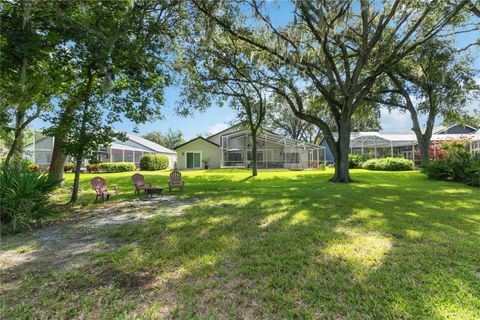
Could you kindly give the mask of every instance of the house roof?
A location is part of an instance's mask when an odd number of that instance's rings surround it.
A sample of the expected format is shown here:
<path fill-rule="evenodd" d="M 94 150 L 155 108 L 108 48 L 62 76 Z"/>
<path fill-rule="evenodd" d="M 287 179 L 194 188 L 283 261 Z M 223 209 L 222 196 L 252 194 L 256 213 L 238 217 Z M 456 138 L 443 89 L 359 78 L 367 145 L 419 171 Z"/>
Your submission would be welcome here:
<path fill-rule="evenodd" d="M 115 142 L 112 142 L 110 145 L 111 150 L 112 149 L 125 150 L 133 151 L 144 152 L 147 150 L 133 147 L 123 144 Z"/>
<path fill-rule="evenodd" d="M 174 148 L 175 150 L 192 142 L 196 140 L 200 139 L 209 143 L 218 147 L 219 147 L 219 145 L 207 139 L 200 136 L 197 137 L 186 142 L 182 144 L 177 146 Z"/>
<path fill-rule="evenodd" d="M 172 150 L 158 144 L 152 141 L 136 136 L 129 134 L 127 134 L 128 139 L 132 141 L 142 145 L 154 151 L 159 153 L 176 154 L 176 152 Z"/>
<path fill-rule="evenodd" d="M 457 127 L 455 126 L 460 126 L 465 128 L 469 128 L 473 131 L 477 131 L 478 129 L 472 126 L 468 125 L 463 125 L 456 123 L 458 124 L 454 124 L 447 127 L 444 127 L 444 129 L 447 133 L 451 128 Z M 433 133 L 437 133 L 439 132 L 435 132 Z M 439 130 L 442 131 L 444 130 Z"/>
<path fill-rule="evenodd" d="M 212 138 L 218 135 L 226 132 L 236 127 L 240 126 L 241 125 L 237 123 L 237 124 L 231 126 L 225 129 L 211 135 L 206 138 L 207 140 Z"/>

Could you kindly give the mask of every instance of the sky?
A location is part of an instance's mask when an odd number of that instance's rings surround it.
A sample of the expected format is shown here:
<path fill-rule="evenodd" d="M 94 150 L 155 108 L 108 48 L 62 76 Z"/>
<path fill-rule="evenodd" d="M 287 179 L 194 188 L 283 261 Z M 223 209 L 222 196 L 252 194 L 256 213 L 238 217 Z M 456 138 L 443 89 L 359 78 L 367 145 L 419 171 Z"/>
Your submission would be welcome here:
<path fill-rule="evenodd" d="M 159 131 L 164 132 L 171 128 L 183 131 L 185 139 L 189 140 L 201 135 L 208 135 L 221 131 L 231 125 L 235 118 L 235 112 L 227 106 L 221 107 L 213 106 L 209 108 L 204 112 L 196 111 L 187 117 L 181 116 L 175 112 L 176 102 L 180 95 L 180 87 L 168 87 L 165 93 L 165 102 L 162 112 L 164 119 L 149 123 L 138 125 L 138 133 L 134 132 L 135 125 L 128 121 L 115 124 L 114 129 L 138 135 L 142 135 L 151 131 Z M 409 115 L 398 111 L 390 112 L 383 110 L 381 114 L 381 123 L 383 131 L 405 131 L 411 129 L 411 121 Z M 284 24 L 291 19 L 291 10 L 292 6 L 285 1 L 278 1 L 272 9 L 273 24 L 278 25 Z M 470 34 L 466 35 L 458 36 L 456 40 L 459 45 L 471 42 L 480 36 L 479 34 Z M 465 108 L 471 111 L 475 109 L 480 113 L 480 106 L 479 101 L 473 101 Z M 476 59 L 476 67 L 480 69 L 480 50 L 473 52 Z M 40 130 L 45 124 L 41 121 L 37 121 L 32 125 Z M 441 119 L 437 119 L 437 124 L 440 124 Z M 477 80 L 480 84 L 480 75 Z M 421 123 L 426 122 L 422 119 Z"/>

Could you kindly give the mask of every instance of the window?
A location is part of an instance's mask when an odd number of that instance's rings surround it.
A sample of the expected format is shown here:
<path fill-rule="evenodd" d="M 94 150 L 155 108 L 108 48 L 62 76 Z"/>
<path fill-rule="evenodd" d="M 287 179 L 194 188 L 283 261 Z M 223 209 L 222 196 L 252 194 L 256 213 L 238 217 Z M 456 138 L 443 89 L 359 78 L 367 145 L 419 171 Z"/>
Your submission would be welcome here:
<path fill-rule="evenodd" d="M 243 160 L 243 151 L 239 150 L 240 151 L 228 151 L 226 155 L 227 155 L 227 161 L 232 162 L 242 162 Z"/>

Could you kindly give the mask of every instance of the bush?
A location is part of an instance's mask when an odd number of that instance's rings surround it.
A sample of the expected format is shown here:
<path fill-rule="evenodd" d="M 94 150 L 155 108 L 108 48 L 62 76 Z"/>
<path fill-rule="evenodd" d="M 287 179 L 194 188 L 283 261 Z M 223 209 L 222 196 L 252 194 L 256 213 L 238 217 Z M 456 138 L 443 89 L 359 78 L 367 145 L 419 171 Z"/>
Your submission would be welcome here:
<path fill-rule="evenodd" d="M 29 170 L 39 172 L 40 170 L 40 165 L 33 163 L 32 163 L 28 165 L 28 168 Z"/>
<path fill-rule="evenodd" d="M 387 157 L 387 158 L 374 159 L 370 159 L 364 162 L 362 168 L 370 170 L 393 171 L 407 171 L 413 169 L 413 165 L 412 161 L 402 158 Z"/>
<path fill-rule="evenodd" d="M 118 162 L 114 163 L 100 163 L 98 166 L 99 170 L 101 170 L 109 173 L 114 172 L 122 172 L 135 171 L 136 167 L 134 163 L 132 162 Z"/>
<path fill-rule="evenodd" d="M 18 231 L 26 228 L 33 222 L 41 221 L 41 217 L 48 212 L 48 194 L 56 188 L 57 182 L 49 180 L 48 176 L 37 171 L 32 171 L 23 163 L 17 161 L 9 164 L 0 164 L 0 221 L 1 229 L 9 231 Z"/>
<path fill-rule="evenodd" d="M 474 156 L 466 152 L 457 152 L 459 153 L 449 154 L 446 158 L 433 161 L 426 165 L 423 165 L 424 172 L 429 179 L 463 182 L 475 186 L 480 186 L 480 155 Z"/>
<path fill-rule="evenodd" d="M 64 172 L 75 171 L 75 164 L 71 163 L 65 163 L 64 166 Z"/>
<path fill-rule="evenodd" d="M 349 167 L 350 169 L 361 168 L 365 160 L 363 156 L 362 155 L 354 154 L 350 154 L 348 155 L 349 159 Z"/>
<path fill-rule="evenodd" d="M 149 154 L 151 155 L 145 155 L 141 158 L 140 162 L 140 166 L 141 170 L 153 171 L 158 170 L 162 170 L 168 168 L 169 160 L 167 156 L 159 155 L 155 155 Z"/>
<path fill-rule="evenodd" d="M 86 164 L 86 169 L 88 173 L 97 172 L 99 171 L 99 165 L 97 164 L 88 164 L 87 166 Z"/>

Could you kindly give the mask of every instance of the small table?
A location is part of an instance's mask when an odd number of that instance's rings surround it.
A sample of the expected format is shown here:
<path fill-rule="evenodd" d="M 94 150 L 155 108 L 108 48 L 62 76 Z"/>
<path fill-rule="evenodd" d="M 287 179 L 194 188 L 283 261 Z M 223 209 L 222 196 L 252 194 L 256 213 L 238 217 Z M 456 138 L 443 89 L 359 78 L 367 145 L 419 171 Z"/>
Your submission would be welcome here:
<path fill-rule="evenodd" d="M 147 198 L 150 194 L 150 197 L 153 197 L 153 194 L 156 194 L 162 196 L 163 192 L 164 189 L 161 187 L 146 187 L 145 190 L 146 195 L 147 193 Z"/>

